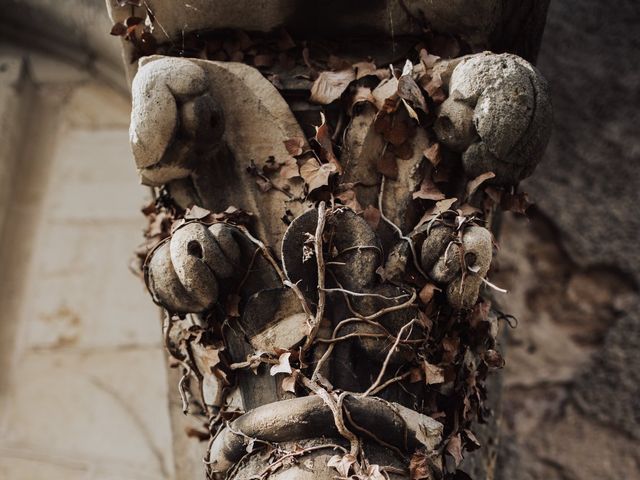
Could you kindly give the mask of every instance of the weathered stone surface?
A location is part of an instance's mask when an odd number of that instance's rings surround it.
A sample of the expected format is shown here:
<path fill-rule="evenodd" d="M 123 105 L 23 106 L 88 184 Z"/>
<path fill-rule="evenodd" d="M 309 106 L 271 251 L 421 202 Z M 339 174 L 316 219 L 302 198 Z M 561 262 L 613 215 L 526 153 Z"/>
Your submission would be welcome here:
<path fill-rule="evenodd" d="M 158 36 L 163 40 L 180 38 L 185 23 L 194 31 L 205 29 L 236 28 L 251 30 L 268 31 L 279 26 L 285 26 L 290 32 L 299 33 L 315 30 L 319 24 L 323 26 L 324 36 L 349 34 L 355 32 L 372 32 L 385 35 L 399 35 L 420 32 L 419 24 L 414 19 L 426 19 L 434 30 L 459 34 L 473 44 L 482 47 L 487 44 L 489 36 L 500 22 L 503 9 L 501 0 L 446 1 L 442 0 L 427 2 L 416 0 L 402 2 L 344 2 L 333 0 L 314 5 L 298 0 L 282 0 L 262 2 L 258 6 L 249 0 L 232 1 L 228 0 L 219 1 L 213 6 L 205 0 L 192 0 L 187 7 L 169 0 L 148 0 L 147 4 L 163 27 Z M 123 20 L 132 12 L 128 5 L 120 8 L 108 2 L 114 20 Z M 138 13 L 144 15 L 144 10 L 140 8 Z"/>
<path fill-rule="evenodd" d="M 264 193 L 246 171 L 254 163 L 259 172 L 271 158 L 278 163 L 294 161 L 283 143 L 292 138 L 304 136 L 289 107 L 273 85 L 255 68 L 239 63 L 205 61 L 172 57 L 153 56 L 142 59 L 134 82 L 132 94 L 134 101 L 131 125 L 131 138 L 134 154 L 144 182 L 153 185 L 168 184 L 170 190 L 179 190 L 178 199 L 185 208 L 195 204 L 219 212 L 232 205 L 256 214 L 258 235 L 272 247 L 278 244 L 286 228 L 282 218 L 288 209 L 295 217 L 306 209 L 302 196 L 302 182 L 291 181 L 287 193 L 275 188 Z M 195 130 L 188 129 L 186 125 L 195 125 Z"/>
<path fill-rule="evenodd" d="M 445 226 L 434 227 L 423 243 L 421 249 L 421 261 L 424 268 L 433 280 L 446 286 L 447 296 L 450 303 L 454 308 L 461 309 L 471 308 L 477 301 L 481 285 L 490 267 L 492 256 L 492 240 L 491 233 L 485 228 L 475 225 L 470 225 L 464 229 L 462 235 L 456 234 L 452 228 Z M 460 257 L 464 252 L 464 259 Z M 463 267 L 467 270 L 462 272 Z"/>
<path fill-rule="evenodd" d="M 497 174 L 493 182 L 503 184 L 515 184 L 532 173 L 542 156 L 551 132 L 551 105 L 546 82 L 535 68 L 517 56 L 508 54 L 498 55 L 486 52 L 463 58 L 454 69 L 448 86 L 449 96 L 441 105 L 434 129 L 440 141 L 455 151 L 461 151 L 466 174 L 471 178 L 490 171 Z"/>
<path fill-rule="evenodd" d="M 623 1 L 614 9 L 604 2 L 592 0 L 587 2 L 557 2 L 553 4 L 539 68 L 554 85 L 555 129 L 541 173 L 526 184 L 525 188 L 531 192 L 543 211 L 551 215 L 568 253 L 578 265 L 607 265 L 627 274 L 636 285 L 640 282 L 640 251 L 635 247 L 640 227 L 640 217 L 630 213 L 636 211 L 640 178 L 640 141 L 635 133 L 640 120 L 638 83 L 640 75 L 633 62 L 617 62 L 621 58 L 633 58 L 637 49 L 639 4 L 632 1 Z M 608 424 L 612 428 L 631 433 L 640 431 L 640 403 L 625 401 L 637 396 L 637 383 L 621 380 L 633 378 L 633 339 L 639 320 L 631 310 L 628 318 L 612 326 L 604 343 L 611 356 L 604 352 L 596 357 L 587 374 L 580 376 L 576 394 L 592 399 L 589 412 Z M 576 31 L 593 31 L 595 35 L 576 35 Z"/>

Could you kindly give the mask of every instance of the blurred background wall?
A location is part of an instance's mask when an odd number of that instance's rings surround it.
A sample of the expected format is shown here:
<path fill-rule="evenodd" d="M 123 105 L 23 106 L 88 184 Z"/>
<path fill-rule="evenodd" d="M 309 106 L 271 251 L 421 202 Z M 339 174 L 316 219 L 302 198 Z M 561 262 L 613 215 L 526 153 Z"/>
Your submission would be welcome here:
<path fill-rule="evenodd" d="M 117 40 L 109 35 L 110 26 L 103 1 L 0 1 L 0 200 L 2 245 L 0 255 L 0 480 L 66 479 L 125 480 L 174 478 L 168 402 L 169 396 L 159 313 L 147 297 L 143 283 L 127 269 L 133 250 L 140 241 L 143 218 L 138 210 L 148 193 L 138 183 L 128 143 L 129 102 Z"/>
<path fill-rule="evenodd" d="M 110 26 L 102 0 L 0 0 L 0 385 L 0 479 L 172 479 L 175 475 L 169 400 L 176 401 L 175 385 L 169 384 L 162 352 L 159 315 L 144 292 L 143 283 L 127 270 L 130 257 L 141 236 L 143 219 L 138 210 L 147 192 L 138 185 L 127 139 L 129 100 L 118 40 L 108 35 Z M 545 160 L 523 188 L 537 204 L 528 219 L 505 217 L 495 281 L 511 291 L 500 307 L 518 318 L 518 327 L 509 333 L 502 421 L 503 438 L 498 477 L 504 480 L 592 480 L 640 478 L 640 318 L 637 307 L 637 286 L 640 276 L 639 217 L 636 211 L 640 181 L 640 54 L 640 4 L 633 0 L 553 0 L 538 65 L 551 84 L 555 108 L 555 132 Z"/>

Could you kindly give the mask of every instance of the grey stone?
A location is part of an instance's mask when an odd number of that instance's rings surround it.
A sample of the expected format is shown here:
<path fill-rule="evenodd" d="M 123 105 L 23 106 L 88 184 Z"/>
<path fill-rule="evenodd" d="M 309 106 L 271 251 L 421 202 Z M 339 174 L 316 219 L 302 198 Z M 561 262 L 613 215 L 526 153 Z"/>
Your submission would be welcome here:
<path fill-rule="evenodd" d="M 524 60 L 514 55 L 485 53 L 464 57 L 454 69 L 448 85 L 449 96 L 440 107 L 434 128 L 439 140 L 453 150 L 463 152 L 463 162 L 467 176 L 472 178 L 492 170 L 497 175 L 491 182 L 502 184 L 515 184 L 532 173 L 541 158 L 548 141 L 551 129 L 551 107 L 547 84 L 537 70 Z"/>
<path fill-rule="evenodd" d="M 454 308 L 461 309 L 471 308 L 477 300 L 480 288 L 491 264 L 492 254 L 492 240 L 491 233 L 483 227 L 472 225 L 465 228 L 461 238 L 455 234 L 453 228 L 442 224 L 432 228 L 421 247 L 421 262 L 423 267 L 434 281 L 447 286 L 447 297 L 450 303 Z M 462 264 L 460 255 L 464 251 L 464 262 L 467 272 L 461 272 Z"/>

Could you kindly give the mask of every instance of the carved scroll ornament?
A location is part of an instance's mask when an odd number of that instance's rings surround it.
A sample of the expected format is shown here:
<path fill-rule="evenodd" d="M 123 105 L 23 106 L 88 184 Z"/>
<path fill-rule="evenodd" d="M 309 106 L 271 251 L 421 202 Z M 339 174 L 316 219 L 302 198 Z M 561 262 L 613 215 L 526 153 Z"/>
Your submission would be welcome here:
<path fill-rule="evenodd" d="M 143 57 L 133 84 L 132 147 L 142 182 L 158 189 L 153 215 L 168 218 L 163 240 L 148 253 L 144 266 L 145 279 L 154 301 L 168 312 L 164 335 L 169 349 L 185 371 L 181 388 L 185 409 L 196 410 L 210 421 L 211 438 L 204 461 L 210 478 L 333 479 L 438 478 L 455 471 L 464 452 L 478 447 L 472 426 L 487 415 L 484 381 L 489 370 L 502 366 L 495 339 L 501 314 L 491 304 L 490 271 L 495 242 L 490 229 L 500 207 L 519 210 L 525 198 L 514 189 L 538 164 L 548 139 L 551 113 L 546 84 L 532 65 L 511 54 L 477 53 L 447 60 L 422 52 L 420 60 L 380 69 L 369 60 L 315 73 L 306 83 L 317 118 L 314 132 L 298 122 L 309 113 L 284 99 L 288 87 L 278 88 L 257 69 L 241 63 L 158 56 Z"/>

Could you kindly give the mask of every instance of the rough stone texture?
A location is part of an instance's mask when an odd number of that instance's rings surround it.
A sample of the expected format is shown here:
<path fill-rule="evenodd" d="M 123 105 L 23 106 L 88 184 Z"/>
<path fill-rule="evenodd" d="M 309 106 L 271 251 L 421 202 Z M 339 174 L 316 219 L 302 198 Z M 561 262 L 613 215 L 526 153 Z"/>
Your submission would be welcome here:
<path fill-rule="evenodd" d="M 440 141 L 454 150 L 461 152 L 466 173 L 471 179 L 491 170 L 496 175 L 492 182 L 503 184 L 515 184 L 532 173 L 542 156 L 550 136 L 552 115 L 547 83 L 535 68 L 517 56 L 508 54 L 497 55 L 487 52 L 464 57 L 454 69 L 448 86 L 449 96 L 440 107 L 434 129 Z"/>
<path fill-rule="evenodd" d="M 498 479 L 569 479 L 638 478 L 640 471 L 639 441 L 640 417 L 638 366 L 638 331 L 640 323 L 636 304 L 629 300 L 640 281 L 640 251 L 636 248 L 640 223 L 635 211 L 638 198 L 640 142 L 636 133 L 640 119 L 637 61 L 640 4 L 628 0 L 612 4 L 601 0 L 553 2 L 538 66 L 551 85 L 555 116 L 554 133 L 544 161 L 523 188 L 530 193 L 553 226 L 536 220 L 529 226 L 506 225 L 501 255 L 511 248 L 509 237 L 516 241 L 532 233 L 538 236 L 525 256 L 513 265 L 516 274 L 510 289 L 522 289 L 529 282 L 529 292 L 502 305 L 507 312 L 521 304 L 520 326 L 515 330 L 507 354 L 504 432 Z M 535 248 L 547 250 L 536 255 Z"/>
<path fill-rule="evenodd" d="M 543 173 L 534 179 L 527 187 L 538 200 L 541 208 L 552 216 L 570 255 L 580 265 L 610 265 L 632 276 L 637 285 L 640 280 L 640 250 L 636 248 L 640 226 L 640 217 L 636 215 L 640 177 L 640 137 L 636 134 L 640 118 L 640 90 L 636 87 L 640 81 L 640 72 L 634 62 L 623 62 L 618 66 L 617 58 L 633 58 L 638 49 L 640 6 L 637 2 L 624 1 L 614 10 L 604 1 L 558 3 L 551 13 L 549 31 L 544 44 L 540 67 L 552 80 L 555 89 L 554 100 L 557 109 L 556 128 Z M 623 419 L 613 417 L 630 409 L 621 403 L 623 396 L 614 395 L 596 407 L 619 428 L 637 432 L 640 427 L 640 402 L 633 402 L 635 414 Z M 631 334 L 622 323 L 612 328 L 609 343 L 619 341 Z M 577 36 L 576 31 L 599 32 L 591 37 Z M 594 370 L 606 368 L 604 364 L 596 362 L 593 366 Z M 620 393 L 628 386 L 627 382 L 619 385 Z M 592 382 L 589 388 L 597 389 L 598 385 Z M 623 368 L 633 369 L 631 363 Z"/>

